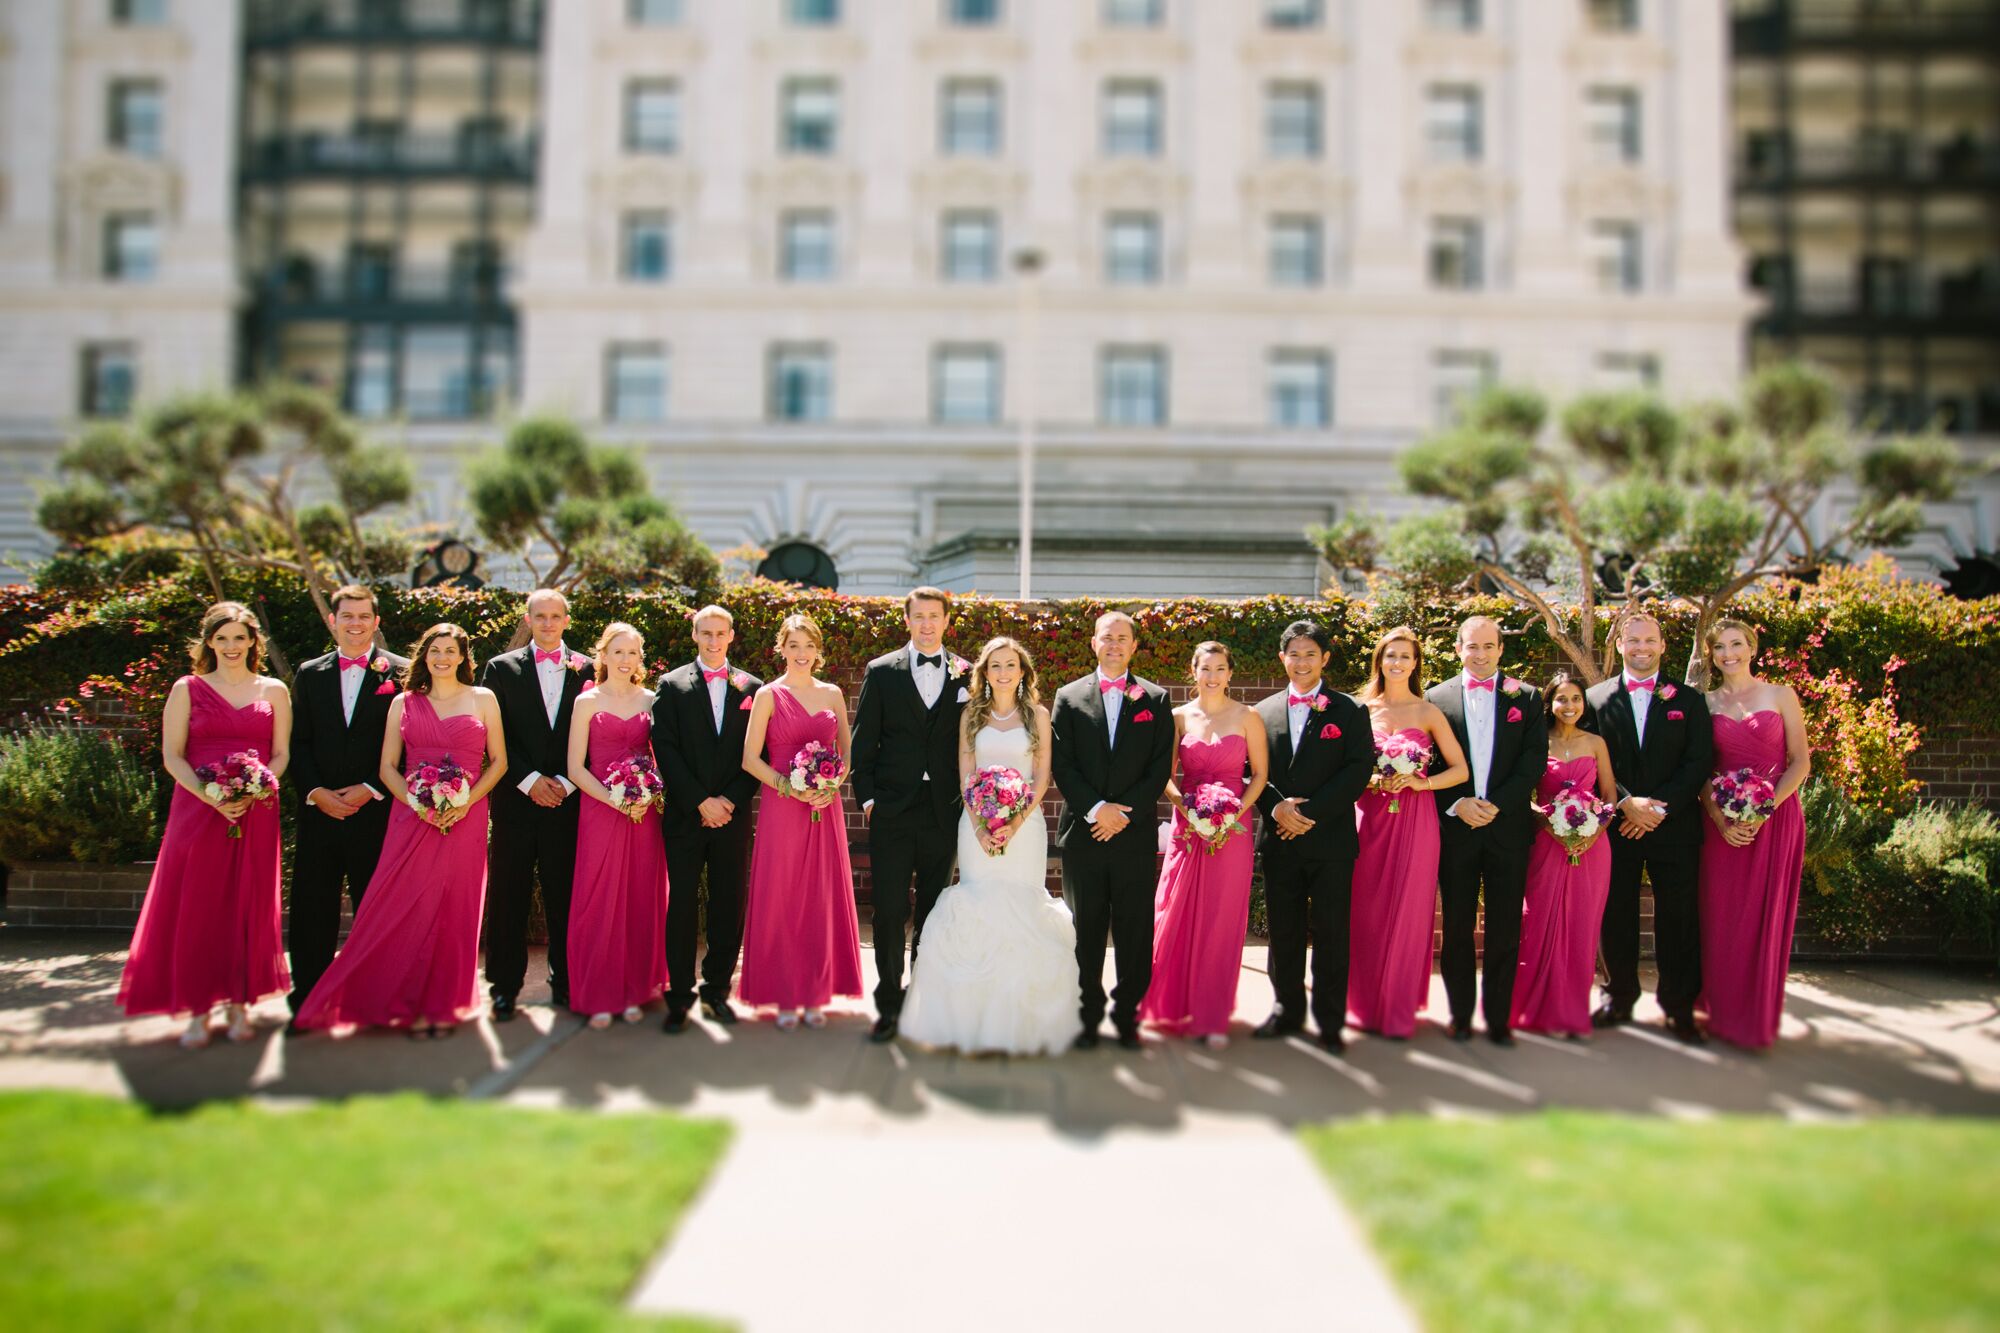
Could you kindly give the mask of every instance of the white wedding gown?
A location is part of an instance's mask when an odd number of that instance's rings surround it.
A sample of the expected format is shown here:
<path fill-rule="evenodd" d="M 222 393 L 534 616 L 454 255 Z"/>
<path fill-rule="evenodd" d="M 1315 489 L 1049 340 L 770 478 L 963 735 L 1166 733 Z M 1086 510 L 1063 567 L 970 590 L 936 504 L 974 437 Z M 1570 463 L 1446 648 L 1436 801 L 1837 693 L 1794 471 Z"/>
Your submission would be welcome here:
<path fill-rule="evenodd" d="M 988 856 L 977 844 L 970 815 L 961 815 L 958 839 L 958 881 L 943 891 L 925 923 L 900 1024 L 901 1034 L 920 1044 L 972 1052 L 1052 1054 L 1065 1050 L 1081 1029 L 1075 930 L 1069 908 L 1046 893 L 1045 882 L 1048 836 L 1044 815 L 1038 810 L 1026 820 L 1000 856 Z M 1006 766 L 1030 775 L 1034 769 L 1025 729 L 999 730 L 987 725 L 975 738 L 975 766 Z"/>

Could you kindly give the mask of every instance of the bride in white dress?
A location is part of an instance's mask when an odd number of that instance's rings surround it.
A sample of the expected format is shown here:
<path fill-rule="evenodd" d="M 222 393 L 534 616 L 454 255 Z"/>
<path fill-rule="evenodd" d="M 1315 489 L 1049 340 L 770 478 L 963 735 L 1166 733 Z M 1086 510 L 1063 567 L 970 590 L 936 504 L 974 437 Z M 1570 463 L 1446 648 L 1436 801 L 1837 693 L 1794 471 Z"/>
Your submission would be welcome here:
<path fill-rule="evenodd" d="M 958 881 L 944 890 L 924 925 L 900 1025 L 900 1034 L 921 1045 L 975 1052 L 1052 1055 L 1066 1050 L 1081 1028 L 1075 932 L 1070 910 L 1045 887 L 1048 835 L 1041 802 L 1050 784 L 1050 718 L 1040 701 L 1035 668 L 1024 647 L 1010 638 L 996 638 L 985 646 L 971 671 L 959 749 L 961 790 L 982 767 L 1003 766 L 1032 777 L 1033 803 L 1023 815 L 994 834 L 968 813 L 961 815 L 958 839 Z"/>

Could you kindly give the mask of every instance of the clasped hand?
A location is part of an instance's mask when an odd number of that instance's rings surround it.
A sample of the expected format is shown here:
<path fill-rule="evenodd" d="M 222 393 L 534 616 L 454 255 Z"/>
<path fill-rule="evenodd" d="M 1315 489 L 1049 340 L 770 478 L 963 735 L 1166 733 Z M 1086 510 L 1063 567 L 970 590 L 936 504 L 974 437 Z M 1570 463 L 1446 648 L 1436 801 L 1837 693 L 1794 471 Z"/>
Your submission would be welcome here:
<path fill-rule="evenodd" d="M 1101 842 L 1106 841 L 1122 832 L 1130 822 L 1131 806 L 1106 801 L 1098 810 L 1092 825 L 1092 838 Z"/>
<path fill-rule="evenodd" d="M 1667 809 L 1664 803 L 1646 797 L 1630 796 L 1618 805 L 1621 816 L 1618 830 L 1622 836 L 1635 839 L 1656 830 L 1665 820 Z"/>
<path fill-rule="evenodd" d="M 1272 818 L 1278 829 L 1281 840 L 1290 840 L 1310 832 L 1317 822 L 1301 814 L 1301 803 L 1298 798 L 1286 798 L 1273 807 Z"/>

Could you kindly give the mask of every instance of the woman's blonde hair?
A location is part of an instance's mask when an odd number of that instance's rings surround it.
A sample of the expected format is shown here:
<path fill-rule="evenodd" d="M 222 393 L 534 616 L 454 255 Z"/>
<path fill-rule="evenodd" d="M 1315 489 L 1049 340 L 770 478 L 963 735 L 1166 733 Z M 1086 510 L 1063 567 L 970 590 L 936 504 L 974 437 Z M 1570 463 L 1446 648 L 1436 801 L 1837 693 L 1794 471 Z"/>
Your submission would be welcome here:
<path fill-rule="evenodd" d="M 773 647 L 774 653 L 782 654 L 785 640 L 790 634 L 797 632 L 805 635 L 816 651 L 814 670 L 824 669 L 826 662 L 824 654 L 824 635 L 814 619 L 807 614 L 796 612 L 785 617 L 778 628 Z"/>
<path fill-rule="evenodd" d="M 644 689 L 647 682 L 647 672 L 644 660 L 645 641 L 643 633 L 635 626 L 626 622 L 613 622 L 607 626 L 600 635 L 592 651 L 594 666 L 594 679 L 601 685 L 607 680 L 609 669 L 604 657 L 613 640 L 619 635 L 629 633 L 638 639 L 641 656 L 641 665 L 633 677 L 633 683 Z"/>
<path fill-rule="evenodd" d="M 1724 617 L 1713 623 L 1703 636 L 1704 651 L 1711 657 L 1723 633 L 1732 629 L 1738 631 L 1744 636 L 1753 658 L 1759 649 L 1759 637 L 1756 630 L 1745 621 L 1732 617 Z"/>
<path fill-rule="evenodd" d="M 1041 744 L 1036 711 L 1040 704 L 1039 675 L 1032 657 L 1022 644 L 1011 637 L 1001 636 L 989 640 L 981 650 L 970 671 L 967 688 L 968 700 L 961 717 L 962 741 L 970 747 L 979 732 L 990 720 L 995 700 L 987 677 L 991 658 L 997 651 L 1012 650 L 1019 658 L 1022 674 L 1017 690 L 1016 705 L 1021 714 L 1031 754 L 1038 752 Z"/>
<path fill-rule="evenodd" d="M 1398 641 L 1408 641 L 1411 645 L 1416 659 L 1408 683 L 1410 690 L 1421 697 L 1423 687 L 1424 652 L 1421 640 L 1410 626 L 1397 626 L 1385 632 L 1376 642 L 1371 658 L 1370 677 L 1360 696 L 1363 701 L 1381 697 L 1386 690 L 1386 679 L 1382 670 L 1382 661 L 1388 647 Z"/>
<path fill-rule="evenodd" d="M 246 667 L 253 675 L 261 673 L 268 650 L 268 641 L 256 614 L 239 602 L 224 601 L 210 606 L 204 615 L 197 638 L 189 644 L 189 652 L 195 674 L 207 675 L 219 669 L 219 659 L 210 642 L 218 631 L 229 624 L 240 624 L 248 631 L 251 641 L 246 658 Z"/>

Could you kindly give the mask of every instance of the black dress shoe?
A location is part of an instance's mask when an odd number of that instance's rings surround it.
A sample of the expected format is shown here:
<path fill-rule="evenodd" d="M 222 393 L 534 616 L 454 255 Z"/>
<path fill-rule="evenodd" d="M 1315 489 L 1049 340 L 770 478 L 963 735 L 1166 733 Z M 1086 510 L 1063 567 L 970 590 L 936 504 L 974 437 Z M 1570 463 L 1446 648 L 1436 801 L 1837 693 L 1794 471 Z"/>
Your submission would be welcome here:
<path fill-rule="evenodd" d="M 1629 1024 L 1632 1020 L 1632 1011 L 1629 1007 L 1619 1008 L 1607 1002 L 1591 1014 L 1591 1027 L 1598 1029 L 1607 1029 Z"/>
<path fill-rule="evenodd" d="M 736 1024 L 740 1018 L 726 1000 L 702 1001 L 702 1014 L 710 1021 L 726 1026 Z"/>
<path fill-rule="evenodd" d="M 872 1025 L 868 1039 L 874 1044 L 888 1044 L 896 1039 L 899 1029 L 899 1016 L 892 1014 L 879 1016 Z"/>
<path fill-rule="evenodd" d="M 1470 1021 L 1453 1019 L 1450 1024 L 1449 1036 L 1452 1041 L 1462 1043 L 1470 1041 L 1473 1035 L 1473 1029 Z"/>
<path fill-rule="evenodd" d="M 511 1022 L 516 1016 L 517 1010 L 515 996 L 496 996 L 491 999 L 490 1010 L 492 1021 L 499 1023 Z"/>
<path fill-rule="evenodd" d="M 1487 1032 L 1488 1040 L 1494 1045 L 1500 1047 L 1512 1047 L 1516 1045 L 1515 1039 L 1510 1029 L 1506 1028 L 1489 1028 Z"/>
<path fill-rule="evenodd" d="M 1669 1017 L 1666 1025 L 1673 1036 L 1682 1043 L 1694 1046 L 1706 1046 L 1706 1039 L 1690 1013 Z"/>
<path fill-rule="evenodd" d="M 1118 1025 L 1116 1039 L 1118 1046 L 1125 1050 L 1140 1050 L 1142 1044 L 1138 1028 L 1135 1026 Z"/>
<path fill-rule="evenodd" d="M 1319 1035 L 1319 1044 L 1327 1051 L 1336 1055 L 1344 1053 L 1345 1045 L 1343 1034 L 1339 1031 L 1322 1031 Z"/>
<path fill-rule="evenodd" d="M 1097 1048 L 1100 1042 L 1100 1034 L 1096 1028 L 1089 1028 L 1080 1032 L 1072 1042 L 1073 1049 L 1084 1051 L 1093 1050 Z"/>
<path fill-rule="evenodd" d="M 1303 1031 L 1303 1021 L 1290 1019 L 1279 1013 L 1273 1013 L 1252 1031 L 1253 1039 L 1270 1040 L 1298 1034 Z"/>
<path fill-rule="evenodd" d="M 669 1007 L 666 1013 L 662 1029 L 667 1034 L 678 1035 L 684 1032 L 688 1023 L 688 1011 L 683 1008 Z"/>

